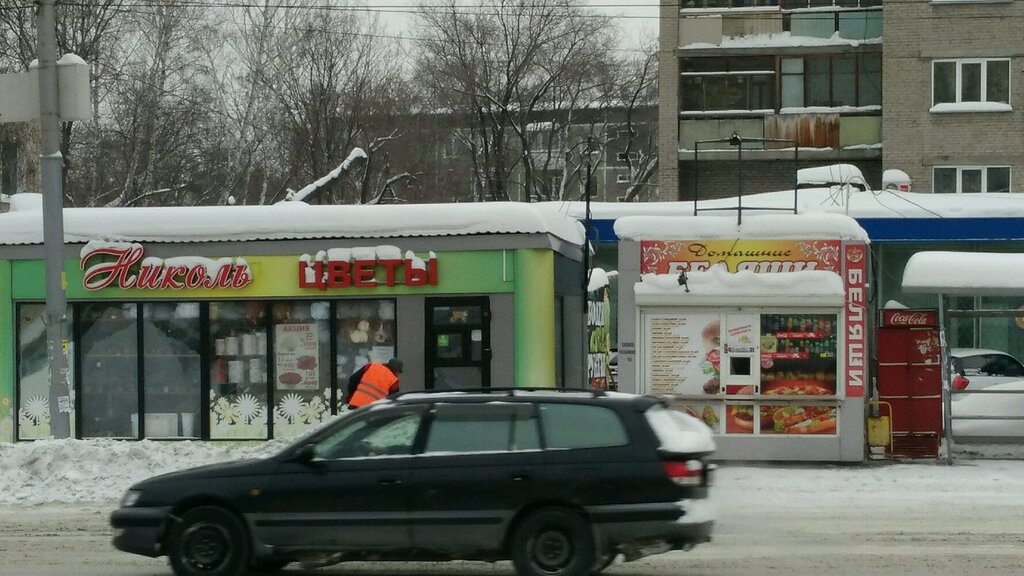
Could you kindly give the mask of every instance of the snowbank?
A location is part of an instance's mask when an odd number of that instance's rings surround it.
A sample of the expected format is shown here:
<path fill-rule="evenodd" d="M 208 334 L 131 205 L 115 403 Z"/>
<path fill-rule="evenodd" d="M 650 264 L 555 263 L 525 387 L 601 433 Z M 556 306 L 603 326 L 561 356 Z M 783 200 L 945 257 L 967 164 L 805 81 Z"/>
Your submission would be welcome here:
<path fill-rule="evenodd" d="M 947 466 L 931 461 L 894 465 L 886 462 L 858 465 L 836 466 L 824 464 L 743 466 L 726 464 L 716 475 L 715 494 L 725 502 L 735 490 L 750 496 L 744 500 L 770 507 L 778 505 L 782 496 L 787 507 L 814 510 L 839 504 L 872 509 L 882 503 L 897 501 L 940 502 L 947 498 L 978 498 L 988 501 L 1002 501 L 1009 495 L 1024 493 L 1024 461 L 960 460 L 957 466 Z M 246 443 L 171 442 L 98 440 L 44 440 L 0 445 L 0 506 L 31 506 L 43 504 L 100 504 L 112 507 L 131 484 L 148 477 L 184 468 L 244 458 L 266 456 L 284 447 L 284 441 Z M 998 447 L 998 457 L 1021 457 L 1021 445 Z M 990 446 L 958 446 L 958 451 L 993 456 Z"/>
<path fill-rule="evenodd" d="M 130 485 L 146 478 L 180 469 L 232 460 L 266 456 L 284 447 L 285 441 L 249 443 L 170 442 L 98 440 L 41 440 L 32 442 L 0 443 L 0 505 L 31 505 L 47 503 L 81 503 L 117 501 Z"/>

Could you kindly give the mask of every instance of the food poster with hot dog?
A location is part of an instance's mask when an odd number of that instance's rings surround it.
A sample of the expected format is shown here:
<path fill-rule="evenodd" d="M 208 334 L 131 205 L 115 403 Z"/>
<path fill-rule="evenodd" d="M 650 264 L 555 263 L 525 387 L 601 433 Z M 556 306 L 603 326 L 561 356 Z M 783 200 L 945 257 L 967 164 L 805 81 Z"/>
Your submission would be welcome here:
<path fill-rule="evenodd" d="M 820 405 L 769 405 L 761 404 L 760 409 L 760 434 L 836 435 L 837 427 L 837 407 Z"/>
<path fill-rule="evenodd" d="M 275 350 L 276 386 L 278 390 L 319 390 L 319 331 L 316 323 L 289 323 L 276 326 L 274 346 Z"/>

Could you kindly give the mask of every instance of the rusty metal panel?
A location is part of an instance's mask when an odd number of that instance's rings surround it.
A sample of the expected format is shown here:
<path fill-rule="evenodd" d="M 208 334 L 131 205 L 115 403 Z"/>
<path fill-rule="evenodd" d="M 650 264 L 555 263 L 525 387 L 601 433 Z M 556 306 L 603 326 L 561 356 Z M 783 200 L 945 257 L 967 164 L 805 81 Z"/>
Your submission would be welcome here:
<path fill-rule="evenodd" d="M 795 140 L 800 147 L 817 148 L 838 148 L 840 140 L 840 115 L 833 113 L 822 114 L 785 114 L 766 117 L 764 121 L 765 131 L 765 138 L 773 138 Z M 788 147 L 788 145 L 779 145 L 775 147 Z"/>

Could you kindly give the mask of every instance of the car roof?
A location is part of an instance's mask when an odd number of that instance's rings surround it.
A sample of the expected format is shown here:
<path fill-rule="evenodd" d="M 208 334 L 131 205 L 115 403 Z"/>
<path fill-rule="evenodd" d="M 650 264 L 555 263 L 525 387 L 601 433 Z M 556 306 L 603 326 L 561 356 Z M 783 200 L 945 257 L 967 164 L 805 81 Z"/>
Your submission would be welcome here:
<path fill-rule="evenodd" d="M 387 398 L 398 403 L 431 403 L 436 402 L 485 403 L 514 401 L 523 402 L 543 400 L 548 401 L 580 403 L 613 404 L 629 404 L 636 403 L 647 404 L 666 403 L 667 401 L 659 397 L 634 394 L 612 391 L 575 389 L 527 388 L 494 388 L 488 389 L 431 391 L 425 390 L 402 392 Z"/>
<path fill-rule="evenodd" d="M 991 354 L 1010 356 L 1012 355 L 1004 351 L 980 348 L 951 348 L 950 354 L 957 357 L 972 356 Z"/>

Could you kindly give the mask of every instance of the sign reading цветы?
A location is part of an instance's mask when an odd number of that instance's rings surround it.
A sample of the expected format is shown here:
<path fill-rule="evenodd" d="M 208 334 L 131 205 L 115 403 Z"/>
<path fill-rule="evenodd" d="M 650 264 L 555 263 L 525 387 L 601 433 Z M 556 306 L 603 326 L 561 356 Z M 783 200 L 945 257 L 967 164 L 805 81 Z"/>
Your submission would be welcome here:
<path fill-rule="evenodd" d="M 298 276 L 300 288 L 316 288 L 323 290 L 330 288 L 370 288 L 382 286 L 392 287 L 401 284 L 407 286 L 436 286 L 438 282 L 438 267 L 436 255 L 432 250 L 425 261 L 409 250 L 403 255 L 400 249 L 394 246 L 383 246 L 334 249 L 319 252 L 314 256 L 306 254 L 299 258 Z"/>

